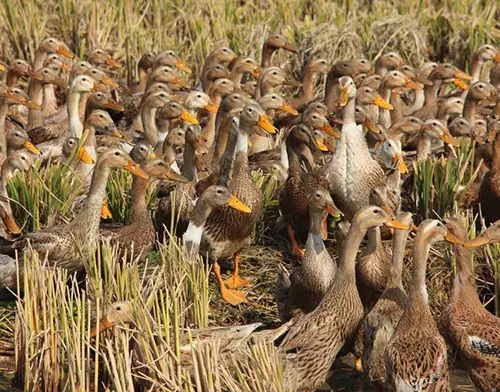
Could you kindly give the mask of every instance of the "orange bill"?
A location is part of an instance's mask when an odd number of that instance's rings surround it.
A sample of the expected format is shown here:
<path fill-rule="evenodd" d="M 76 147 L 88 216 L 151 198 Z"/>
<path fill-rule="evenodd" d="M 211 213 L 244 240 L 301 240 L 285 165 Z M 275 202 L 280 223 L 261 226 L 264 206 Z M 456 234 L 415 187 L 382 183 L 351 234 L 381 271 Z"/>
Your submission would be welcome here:
<path fill-rule="evenodd" d="M 4 64 L 0 63 L 0 72 L 4 72 L 6 70 L 6 66 Z"/>
<path fill-rule="evenodd" d="M 87 152 L 86 148 L 82 146 L 83 147 L 80 147 L 76 155 L 79 160 L 87 164 L 93 164 L 94 162 L 94 160 L 91 155 Z"/>
<path fill-rule="evenodd" d="M 151 152 L 148 156 L 148 160 L 152 160 L 157 158 L 157 155 L 153 152 Z"/>
<path fill-rule="evenodd" d="M 129 160 L 127 164 L 124 168 L 124 169 L 128 171 L 132 174 L 140 178 L 147 180 L 149 179 L 149 176 L 143 169 L 136 165 L 130 160 Z"/>
<path fill-rule="evenodd" d="M 402 155 L 402 153 L 398 153 L 394 155 L 392 159 L 393 164 L 397 164 L 399 169 L 399 171 L 401 174 L 405 174 L 409 172 L 409 170 L 406 164 Z"/>
<path fill-rule="evenodd" d="M 261 116 L 260 114 L 257 124 L 260 128 L 269 133 L 273 134 L 277 132 L 277 130 L 266 115 L 262 114 Z"/>
<path fill-rule="evenodd" d="M 26 140 L 23 144 L 23 147 L 30 152 L 37 155 L 41 155 L 41 153 L 37 147 L 30 142 L 31 141 Z"/>
<path fill-rule="evenodd" d="M 280 107 L 279 106 L 279 110 L 284 111 L 282 112 L 288 113 L 294 116 L 296 116 L 299 114 L 297 110 L 292 106 L 286 102 L 284 101 Z"/>
<path fill-rule="evenodd" d="M 99 323 L 97 327 L 93 327 L 90 332 L 90 337 L 94 337 L 98 334 L 108 329 L 111 329 L 114 325 L 114 324 L 108 321 L 106 317 L 104 317 Z"/>
<path fill-rule="evenodd" d="M 251 208 L 239 200 L 236 196 L 232 195 L 227 203 L 228 206 L 234 209 L 244 213 L 250 213 L 252 212 Z"/>
<path fill-rule="evenodd" d="M 185 79 L 175 76 L 171 81 L 171 83 L 178 86 L 182 88 L 188 87 L 189 85 L 189 84 Z"/>
<path fill-rule="evenodd" d="M 181 59 L 178 59 L 175 64 L 176 68 L 177 68 L 189 74 L 193 73 L 192 72 L 191 68 L 184 63 Z"/>
<path fill-rule="evenodd" d="M 328 203 L 325 210 L 326 210 L 326 212 L 332 216 L 335 216 L 337 213 L 337 209 L 336 209 L 334 204 L 330 203 Z"/>
<path fill-rule="evenodd" d="M 332 127 L 331 126 L 327 120 L 320 128 L 320 130 L 324 132 L 330 136 L 336 138 L 336 139 L 340 139 L 341 135 L 339 131 L 338 131 Z"/>
<path fill-rule="evenodd" d="M 101 80 L 101 83 L 104 85 L 108 86 L 112 88 L 117 88 L 119 85 L 109 77 L 105 75 L 104 75 Z"/>
<path fill-rule="evenodd" d="M 465 81 L 459 78 L 454 78 L 453 82 L 455 86 L 462 90 L 467 90 L 469 86 Z"/>
<path fill-rule="evenodd" d="M 105 60 L 106 65 L 111 66 L 109 67 L 120 68 L 123 66 L 111 56 L 107 56 Z"/>
<path fill-rule="evenodd" d="M 393 106 L 389 103 L 384 100 L 380 95 L 377 95 L 372 103 L 379 107 L 385 109 L 389 110 L 393 110 Z"/>
<path fill-rule="evenodd" d="M 197 118 L 187 111 L 183 111 L 180 115 L 179 118 L 191 124 L 197 125 L 199 123 L 197 119 Z"/>
<path fill-rule="evenodd" d="M 479 236 L 472 240 L 465 241 L 463 245 L 467 248 L 475 248 L 481 246 L 486 245 L 490 243 L 490 240 L 487 238 L 483 236 Z"/>
<path fill-rule="evenodd" d="M 458 78 L 464 80 L 472 80 L 472 77 L 464 72 L 460 70 L 457 69 L 454 74 L 453 76 L 456 78 Z"/>
<path fill-rule="evenodd" d="M 105 107 L 114 111 L 120 112 L 124 112 L 125 109 L 124 106 L 114 101 L 110 100 L 108 100 L 104 105 Z"/>
<path fill-rule="evenodd" d="M 107 200 L 104 200 L 102 205 L 100 214 L 101 218 L 102 219 L 107 220 L 105 219 L 110 219 L 112 218 L 112 214 L 109 208 Z"/>
<path fill-rule="evenodd" d="M 173 181 L 181 183 L 187 183 L 190 181 L 187 179 L 183 176 L 175 172 L 174 170 L 170 169 L 166 172 L 165 177 Z"/>
<path fill-rule="evenodd" d="M 403 230 L 409 230 L 410 228 L 410 227 L 402 223 L 396 219 L 394 218 L 391 219 L 385 223 L 385 226 L 389 228 Z"/>
<path fill-rule="evenodd" d="M 443 132 L 439 137 L 443 142 L 449 145 L 453 146 L 455 142 L 454 138 L 448 133 L 447 132 Z"/>
<path fill-rule="evenodd" d="M 362 123 L 369 131 L 375 134 L 379 134 L 382 132 L 379 126 L 374 122 L 367 116 L 366 115 Z"/>
<path fill-rule="evenodd" d="M 448 230 L 445 236 L 445 240 L 452 243 L 457 244 L 464 244 L 464 241 L 459 238 L 455 235 L 449 231 Z"/>
<path fill-rule="evenodd" d="M 119 128 L 113 127 L 111 135 L 114 137 L 119 139 L 123 139 L 124 137 L 124 135 L 117 129 Z"/>
<path fill-rule="evenodd" d="M 252 71 L 250 73 L 254 78 L 258 79 L 260 76 L 260 71 L 258 67 L 256 68 Z"/>
<path fill-rule="evenodd" d="M 420 86 L 416 83 L 410 79 L 406 79 L 404 85 L 406 88 L 416 90 L 420 90 L 421 88 L 421 86 Z"/>
<path fill-rule="evenodd" d="M 41 105 L 27 98 L 25 98 L 24 100 L 23 98 L 22 104 L 27 107 L 34 110 L 42 110 Z"/>
<path fill-rule="evenodd" d="M 323 140 L 324 139 L 320 137 L 316 137 L 318 138 L 315 138 L 315 143 L 319 150 L 323 151 L 327 151 L 329 150 L 327 146 L 325 144 Z"/>
<path fill-rule="evenodd" d="M 93 93 L 100 92 L 104 91 L 104 87 L 100 84 L 99 83 L 95 83 L 93 87 L 92 87 L 90 91 Z"/>
<path fill-rule="evenodd" d="M 21 233 L 21 229 L 17 224 L 12 214 L 6 214 L 6 215 L 2 217 L 2 220 L 9 233 L 14 234 L 19 234 Z"/>
<path fill-rule="evenodd" d="M 217 113 L 218 109 L 218 106 L 217 106 L 211 102 L 208 103 L 208 104 L 204 106 L 204 109 L 209 112 L 212 113 Z"/>
<path fill-rule="evenodd" d="M 338 106 L 343 107 L 344 107 L 347 105 L 349 98 L 349 96 L 348 89 L 344 87 L 340 87 L 340 95 L 339 99 Z"/>
<path fill-rule="evenodd" d="M 65 47 L 61 45 L 57 50 L 57 54 L 67 58 L 69 58 L 71 59 L 75 57 L 74 53 Z"/>

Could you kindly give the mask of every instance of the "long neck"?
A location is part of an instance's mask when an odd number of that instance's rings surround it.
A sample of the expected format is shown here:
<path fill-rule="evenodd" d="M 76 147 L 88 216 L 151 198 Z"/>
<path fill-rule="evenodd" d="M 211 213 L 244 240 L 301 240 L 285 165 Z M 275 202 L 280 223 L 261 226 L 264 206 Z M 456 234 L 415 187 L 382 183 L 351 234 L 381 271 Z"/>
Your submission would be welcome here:
<path fill-rule="evenodd" d="M 243 74 L 238 70 L 237 69 L 233 69 L 230 74 L 230 79 L 233 83 L 235 87 L 236 90 L 240 90 L 241 88 L 241 82 Z"/>
<path fill-rule="evenodd" d="M 81 121 L 84 121 L 85 119 L 87 103 L 89 99 L 90 95 L 90 93 L 82 93 L 80 97 L 79 104 L 79 117 Z"/>
<path fill-rule="evenodd" d="M 417 145 L 417 157 L 419 160 L 427 158 L 431 151 L 431 138 L 428 136 L 424 134 L 419 139 Z"/>
<path fill-rule="evenodd" d="M 415 301 L 427 303 L 428 299 L 426 284 L 426 265 L 430 247 L 428 241 L 421 235 L 417 234 L 414 247 L 413 264 L 413 274 L 411 284 L 409 297 L 411 302 Z"/>
<path fill-rule="evenodd" d="M 340 269 L 343 275 L 352 279 L 355 279 L 355 267 L 356 257 L 360 246 L 364 236 L 366 234 L 366 230 L 361 229 L 360 225 L 357 222 L 353 221 L 349 231 L 343 244 L 343 259 L 341 263 Z"/>
<path fill-rule="evenodd" d="M 6 85 L 9 87 L 15 87 L 17 84 L 19 77 L 19 75 L 11 70 L 10 69 L 7 73 L 6 80 Z"/>
<path fill-rule="evenodd" d="M 402 279 L 402 272 L 404 255 L 408 234 L 408 230 L 395 230 L 393 238 L 393 246 L 392 265 L 391 274 L 387 282 L 387 288 L 403 288 Z"/>
<path fill-rule="evenodd" d="M 173 168 L 176 168 L 176 172 L 180 172 L 176 161 L 175 147 L 173 144 L 166 140 L 164 143 L 163 148 L 163 157 L 166 162 Z"/>
<path fill-rule="evenodd" d="M 314 81 L 316 74 L 311 70 L 308 67 L 305 72 L 304 77 L 302 88 L 302 95 L 301 99 L 305 102 L 309 102 L 313 100 L 314 98 Z"/>
<path fill-rule="evenodd" d="M 220 164 L 215 168 L 218 170 L 219 178 L 218 184 L 226 186 L 228 183 L 231 176 L 232 171 L 234 163 L 234 158 L 239 132 L 238 128 L 239 124 L 238 123 L 238 127 L 227 127 L 228 132 L 227 137 L 226 147 L 224 152 L 220 160 Z"/>
<path fill-rule="evenodd" d="M 280 162 L 283 168 L 285 173 L 289 173 L 288 172 L 290 165 L 288 153 L 286 143 L 286 141 L 282 141 L 282 143 L 280 145 Z"/>
<path fill-rule="evenodd" d="M 43 67 L 43 65 L 46 59 L 48 54 L 45 51 L 41 50 L 37 50 L 36 54 L 35 52 L 35 57 L 32 65 L 32 69 L 36 71 Z"/>
<path fill-rule="evenodd" d="M 143 68 L 139 68 L 138 74 L 139 76 L 139 82 L 137 88 L 138 91 L 140 92 L 144 92 L 146 88 L 148 80 L 148 73 Z"/>
<path fill-rule="evenodd" d="M 187 249 L 190 254 L 194 255 L 198 254 L 203 232 L 203 228 L 208 217 L 214 208 L 206 201 L 202 199 L 197 202 L 195 206 L 193 211 L 191 220 L 189 222 L 188 227 L 186 231 L 183 235 L 183 241 Z"/>
<path fill-rule="evenodd" d="M 267 45 L 264 45 L 262 50 L 262 54 L 261 63 L 262 68 L 266 68 L 271 66 L 271 61 L 275 48 L 271 47 Z"/>
<path fill-rule="evenodd" d="M 339 88 L 338 87 L 338 78 L 330 73 L 327 78 L 325 89 L 325 94 L 324 103 L 327 107 L 329 111 L 333 111 L 336 102 L 338 97 Z"/>
<path fill-rule="evenodd" d="M 69 132 L 70 136 L 80 138 L 83 130 L 83 126 L 80 118 L 79 109 L 79 105 L 81 93 L 77 92 L 70 92 L 68 97 L 67 104 L 68 115 L 69 123 Z"/>
<path fill-rule="evenodd" d="M 141 112 L 141 116 L 143 124 L 144 130 L 144 135 L 147 142 L 154 148 L 158 145 L 158 134 L 155 121 L 156 116 L 157 108 L 144 106 Z"/>
<path fill-rule="evenodd" d="M 476 106 L 476 102 L 474 98 L 469 94 L 468 94 L 465 99 L 463 110 L 463 117 L 471 124 L 473 124 L 475 117 Z"/>
<path fill-rule="evenodd" d="M 415 98 L 415 99 L 412 105 L 408 109 L 408 110 L 404 113 L 409 115 L 412 114 L 423 107 L 425 100 L 425 91 L 424 89 L 420 89 L 418 90 L 414 90 Z"/>
<path fill-rule="evenodd" d="M 191 180 L 195 180 L 197 177 L 197 173 L 195 165 L 195 158 L 196 160 L 195 152 L 195 148 L 193 144 L 189 142 L 187 142 L 184 149 L 183 156 L 183 161 L 182 174 L 186 179 Z"/>
<path fill-rule="evenodd" d="M 131 191 L 131 200 L 132 212 L 131 221 L 134 223 L 143 221 L 149 219 L 149 213 L 147 208 L 146 199 L 146 193 L 148 185 L 148 180 L 143 179 L 136 176 L 134 176 Z"/>
<path fill-rule="evenodd" d="M 471 71 L 472 82 L 475 82 L 480 80 L 480 75 L 483 62 L 478 55 L 474 55 L 472 60 Z"/>
<path fill-rule="evenodd" d="M 390 112 L 388 109 L 380 108 L 379 111 L 379 121 L 384 127 L 389 128 L 391 124 L 391 117 Z M 391 89 L 389 88 L 385 88 L 384 93 L 384 98 L 386 102 L 391 102 L 392 95 L 391 93 Z"/>
<path fill-rule="evenodd" d="M 380 230 L 378 227 L 373 229 L 368 230 L 368 241 L 366 251 L 367 254 L 370 254 L 376 251 L 379 246 L 381 245 L 381 235 Z"/>
<path fill-rule="evenodd" d="M 249 135 L 247 130 L 241 127 L 237 135 L 235 150 L 235 158 L 233 168 L 233 173 L 240 172 L 248 163 L 248 145 Z"/>
<path fill-rule="evenodd" d="M 343 112 L 343 124 L 355 124 L 355 99 L 353 98 L 349 98 L 348 102 Z"/>
<path fill-rule="evenodd" d="M 209 147 L 213 144 L 215 137 L 215 127 L 217 112 L 209 112 L 207 122 L 201 133 L 202 137 L 204 137 Z M 211 98 L 215 105 L 219 106 L 221 102 L 222 98 L 220 95 L 215 95 Z"/>
<path fill-rule="evenodd" d="M 448 110 L 449 109 L 445 106 L 447 105 L 439 105 L 437 115 L 436 113 L 436 118 L 445 124 L 446 124 L 449 117 Z"/>
<path fill-rule="evenodd" d="M 55 111 L 57 108 L 57 100 L 55 95 L 54 86 L 52 83 L 48 83 L 43 86 L 43 102 L 44 110 L 48 110 Z"/>
<path fill-rule="evenodd" d="M 107 182 L 110 172 L 110 168 L 101 162 L 97 162 L 96 166 L 95 166 L 91 182 L 88 195 L 85 201 L 85 206 L 78 215 L 79 218 L 75 217 L 75 222 L 81 222 L 85 224 L 99 224 L 100 212 L 105 195 Z"/>
<path fill-rule="evenodd" d="M 399 92 L 393 92 L 392 95 L 391 104 L 393 105 L 393 109 L 390 113 L 391 124 L 397 123 L 403 121 L 404 117 L 403 113 L 402 106 L 401 96 Z"/>
<path fill-rule="evenodd" d="M 424 106 L 427 108 L 432 108 L 437 107 L 437 94 L 439 89 L 441 85 L 441 80 L 437 79 L 436 78 L 431 85 L 426 85 L 424 88 L 425 102 Z"/>
<path fill-rule="evenodd" d="M 37 80 L 31 79 L 28 88 L 28 93 L 30 100 L 39 105 L 43 104 L 43 87 L 41 83 Z M 30 129 L 35 126 L 35 118 L 38 113 L 35 109 L 29 109 L 28 116 L 28 121 L 27 128 Z"/>
<path fill-rule="evenodd" d="M 1 149 L 0 154 L 1 152 L 4 157 L 6 157 L 7 149 L 6 137 L 5 128 L 5 119 L 7 115 L 9 107 L 9 106 L 5 101 L 5 100 L 0 98 L 0 145 Z"/>

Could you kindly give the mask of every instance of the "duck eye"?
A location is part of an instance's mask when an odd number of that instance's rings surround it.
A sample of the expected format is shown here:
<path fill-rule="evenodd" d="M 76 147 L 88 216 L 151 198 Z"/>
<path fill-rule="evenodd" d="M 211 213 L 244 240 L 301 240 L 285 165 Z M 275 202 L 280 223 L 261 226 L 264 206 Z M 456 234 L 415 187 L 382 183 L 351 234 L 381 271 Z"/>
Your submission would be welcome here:
<path fill-rule="evenodd" d="M 217 194 L 222 194 L 222 190 L 220 189 L 218 189 L 217 192 Z"/>
<path fill-rule="evenodd" d="M 117 150 L 114 154 L 115 156 L 119 156 L 120 154 Z"/>
<path fill-rule="evenodd" d="M 375 208 L 373 212 L 376 214 L 379 214 L 380 212 L 380 210 L 376 209 Z"/>
<path fill-rule="evenodd" d="M 479 85 L 479 88 L 482 89 L 483 87 L 483 85 Z"/>
<path fill-rule="evenodd" d="M 121 311 L 121 307 L 119 306 L 117 306 L 116 309 L 117 311 Z"/>

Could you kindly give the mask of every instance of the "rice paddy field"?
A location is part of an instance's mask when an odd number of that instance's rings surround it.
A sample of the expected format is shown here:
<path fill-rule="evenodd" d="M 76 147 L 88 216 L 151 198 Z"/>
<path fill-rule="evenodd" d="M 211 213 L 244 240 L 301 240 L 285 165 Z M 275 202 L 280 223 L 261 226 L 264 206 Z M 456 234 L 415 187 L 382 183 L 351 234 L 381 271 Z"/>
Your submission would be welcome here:
<path fill-rule="evenodd" d="M 88 251 L 93 255 L 85 264 L 85 275 L 72 275 L 66 270 L 47 268 L 35 253 L 27 253 L 20 264 L 18 293 L 6 294 L 0 304 L 0 389 L 35 391 L 215 391 L 250 392 L 284 391 L 283 363 L 270 332 L 281 325 L 276 304 L 276 279 L 280 263 L 291 270 L 298 260 L 290 254 L 284 225 L 280 225 L 278 203 L 280 185 L 276 176 L 254 172 L 252 177 L 264 193 L 264 212 L 255 227 L 252 245 L 242 251 L 241 274 L 251 279 L 247 303 L 232 307 L 220 300 L 218 289 L 208 266 L 199 258 L 193 263 L 182 250 L 181 240 L 172 235 L 141 263 L 134 254 L 118 255 L 118 250 L 107 244 Z M 398 51 L 404 60 L 416 67 L 428 60 L 451 63 L 468 72 L 474 50 L 485 43 L 500 44 L 500 13 L 495 0 L 404 0 L 400 1 L 350 0 L 339 1 L 317 0 L 234 1 L 230 0 L 107 0 L 98 2 L 89 0 L 0 0 L 0 58 L 8 63 L 13 57 L 32 61 L 38 44 L 49 35 L 60 38 L 81 59 L 93 48 L 108 49 L 123 66 L 110 76 L 123 85 L 137 80 L 137 63 L 143 53 L 173 50 L 192 68 L 191 85 L 197 86 L 205 58 L 216 46 L 227 45 L 236 53 L 260 60 L 262 44 L 268 35 L 278 31 L 297 47 L 298 54 L 278 52 L 273 61 L 299 82 L 305 65 L 311 58 L 325 58 L 330 65 L 342 59 L 365 58 L 374 63 L 386 51 Z M 427 218 L 442 218 L 458 215 L 468 224 L 473 238 L 481 218 L 462 206 L 468 190 L 478 175 L 473 144 L 465 140 L 455 147 L 456 159 L 431 158 L 408 162 L 414 174 L 406 183 L 406 200 L 417 224 Z M 36 164 L 25 172 L 16 174 L 7 185 L 15 218 L 26 233 L 71 219 L 75 215 L 71 207 L 81 190 L 73 180 L 70 166 L 62 164 L 44 165 Z M 500 244 L 491 244 L 477 250 L 474 260 L 479 297 L 489 312 L 500 315 Z M 449 245 L 434 246 L 427 267 L 427 286 L 433 315 L 438 318 L 447 302 L 456 265 Z M 107 186 L 108 203 L 115 223 L 124 223 L 130 214 L 128 204 L 132 175 L 113 171 Z M 376 390 L 363 383 L 353 368 L 353 358 L 349 354 L 337 360 L 328 384 L 322 390 L 342 391 Z M 107 309 L 119 300 L 132 305 L 131 321 L 91 338 L 91 331 Z M 259 323 L 255 337 L 248 341 L 244 332 L 233 338 L 208 339 L 218 328 Z M 453 391 L 475 391 L 459 363 L 452 370 Z M 404 283 L 410 282 L 412 238 L 405 258 Z M 332 255 L 338 257 L 332 226 L 326 244 Z M 147 201 L 154 210 L 157 203 L 155 190 L 152 186 Z M 284 88 L 291 96 L 299 90 L 292 84 Z M 231 270 L 231 261 L 221 264 L 225 273 Z"/>

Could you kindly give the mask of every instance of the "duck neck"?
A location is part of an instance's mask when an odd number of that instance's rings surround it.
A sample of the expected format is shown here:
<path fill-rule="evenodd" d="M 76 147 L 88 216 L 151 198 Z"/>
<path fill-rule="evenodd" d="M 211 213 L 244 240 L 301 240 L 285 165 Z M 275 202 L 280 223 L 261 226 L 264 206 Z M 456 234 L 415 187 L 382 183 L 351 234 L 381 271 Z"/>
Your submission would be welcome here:
<path fill-rule="evenodd" d="M 395 91 L 393 91 L 391 95 L 391 103 L 393 107 L 393 109 L 390 113 L 391 124 L 392 124 L 403 121 L 404 117 L 403 113 L 402 106 L 401 96 L 399 92 Z"/>
<path fill-rule="evenodd" d="M 34 79 L 31 79 L 28 86 L 28 95 L 33 103 L 40 105 L 42 105 L 44 96 L 42 83 Z M 31 129 L 38 125 L 36 122 L 36 118 L 39 112 L 34 109 L 30 108 L 28 114 L 28 120 L 27 129 Z"/>
<path fill-rule="evenodd" d="M 434 108 L 438 106 L 437 97 L 438 92 L 441 85 L 441 81 L 440 79 L 433 80 L 433 83 L 430 85 L 425 85 L 424 90 L 425 102 L 424 107 L 429 108 Z"/>
<path fill-rule="evenodd" d="M 85 201 L 85 204 L 75 221 L 76 222 L 87 230 L 97 230 L 99 224 L 101 208 L 106 192 L 106 186 L 110 172 L 110 168 L 102 162 L 98 161 L 94 169 L 88 195 Z"/>
<path fill-rule="evenodd" d="M 316 75 L 316 73 L 314 72 L 308 67 L 305 72 L 303 81 L 302 90 L 302 96 L 301 98 L 304 103 L 311 102 L 314 98 L 314 82 Z"/>
<path fill-rule="evenodd" d="M 381 236 L 380 229 L 377 227 L 372 229 L 368 230 L 368 239 L 366 251 L 368 255 L 369 254 L 373 253 L 377 250 L 381 244 Z"/>
<path fill-rule="evenodd" d="M 320 211 L 311 211 L 311 208 L 309 211 L 310 223 L 308 235 L 306 243 L 306 252 L 309 248 L 309 250 L 314 251 L 315 254 L 318 254 L 325 250 L 324 242 L 321 233 L 321 225 L 324 212 Z"/>
<path fill-rule="evenodd" d="M 288 173 L 290 166 L 289 157 L 287 149 L 286 141 L 282 141 L 280 145 L 280 161 L 281 165 L 283 168 L 285 173 Z"/>
<path fill-rule="evenodd" d="M 325 94 L 324 103 L 327 107 L 329 112 L 333 111 L 334 108 L 337 101 L 339 92 L 338 83 L 339 78 L 333 74 L 328 74 L 325 87 Z"/>
<path fill-rule="evenodd" d="M 134 176 L 131 191 L 131 201 L 132 211 L 131 222 L 135 223 L 151 219 L 150 218 L 149 213 L 146 202 L 146 195 L 148 184 L 148 180 L 143 179 L 136 176 Z"/>
<path fill-rule="evenodd" d="M 352 223 L 343 245 L 343 252 L 342 250 L 343 259 L 341 263 L 340 270 L 344 276 L 355 280 L 355 267 L 356 257 L 362 241 L 365 234 L 366 234 L 366 230 L 361 229 L 359 223 L 354 220 Z"/>
<path fill-rule="evenodd" d="M 138 72 L 139 81 L 138 82 L 137 89 L 138 91 L 143 93 L 146 89 L 147 84 L 148 80 L 148 72 L 144 69 L 141 67 L 139 67 Z"/>
<path fill-rule="evenodd" d="M 183 235 L 183 241 L 189 253 L 194 255 L 198 254 L 203 232 L 203 228 L 208 217 L 214 208 L 208 204 L 205 200 L 199 200 L 196 204 L 193 211 L 191 220 L 189 222 L 188 227 L 186 231 Z"/>
<path fill-rule="evenodd" d="M 53 84 L 49 83 L 48 84 L 44 84 L 43 89 L 43 110 L 51 113 L 56 111 L 57 109 L 57 100 L 55 95 L 54 86 Z"/>
<path fill-rule="evenodd" d="M 8 103 L 5 102 L 5 99 L 0 98 L 0 146 L 1 150 L 0 153 L 2 157 L 2 159 L 7 157 L 7 145 L 5 129 L 5 121 L 8 111 L 9 107 Z"/>
<path fill-rule="evenodd" d="M 13 72 L 10 68 L 7 73 L 6 80 L 6 85 L 9 87 L 14 87 L 16 86 L 19 79 L 19 75 L 15 72 Z"/>
<path fill-rule="evenodd" d="M 235 90 L 240 90 L 241 88 L 241 82 L 243 74 L 239 70 L 235 69 L 237 67 L 235 67 L 231 70 L 229 79 L 232 81 L 235 87 Z"/>
<path fill-rule="evenodd" d="M 147 142 L 156 149 L 158 142 L 158 133 L 155 121 L 157 109 L 156 107 L 149 107 L 145 105 L 144 106 L 141 111 L 141 116 L 143 124 L 144 131 L 144 135 Z"/>
<path fill-rule="evenodd" d="M 398 288 L 403 289 L 402 278 L 402 272 L 404 255 L 408 234 L 408 230 L 395 230 L 393 237 L 393 245 L 392 264 L 391 273 L 387 282 L 387 288 Z"/>
<path fill-rule="evenodd" d="M 196 154 L 194 145 L 190 142 L 186 142 L 183 154 L 183 159 L 182 176 L 191 181 L 197 179 L 197 172 L 195 164 Z"/>
<path fill-rule="evenodd" d="M 380 108 L 379 111 L 379 121 L 384 127 L 389 128 L 391 124 L 391 115 L 389 110 L 384 108 Z M 392 92 L 391 88 L 385 88 L 384 91 L 384 100 L 389 103 L 391 103 L 392 93 Z"/>
<path fill-rule="evenodd" d="M 431 139 L 428 135 L 424 134 L 418 139 L 417 148 L 417 158 L 420 160 L 426 159 L 431 152 Z"/>
<path fill-rule="evenodd" d="M 429 253 L 430 245 L 427 239 L 417 233 L 417 236 L 415 240 L 413 260 L 413 272 L 409 297 L 411 302 L 422 302 L 427 304 L 428 300 L 428 297 L 426 285 L 426 264 Z"/>
<path fill-rule="evenodd" d="M 32 68 L 34 71 L 38 71 L 41 67 L 42 68 L 45 61 L 48 55 L 44 50 L 40 49 L 38 49 L 35 54 L 35 59 L 34 57 Z"/>
<path fill-rule="evenodd" d="M 244 128 L 240 128 L 237 134 L 235 150 L 235 155 L 234 168 L 233 172 L 239 172 L 242 168 L 248 161 L 248 145 L 249 135 L 248 130 Z"/>
<path fill-rule="evenodd" d="M 483 62 L 477 53 L 473 57 L 472 61 L 471 70 L 472 83 L 473 83 L 480 80 L 482 65 L 483 67 Z"/>
<path fill-rule="evenodd" d="M 270 67 L 272 65 L 271 63 L 272 57 L 276 49 L 274 47 L 264 44 L 262 51 L 261 62 L 261 67 L 264 68 Z"/>
<path fill-rule="evenodd" d="M 79 107 L 80 98 L 81 94 L 77 92 L 70 91 L 67 101 L 67 105 L 69 126 L 69 136 L 74 137 L 80 138 L 82 136 L 83 126 L 80 118 Z"/>
<path fill-rule="evenodd" d="M 422 108 L 425 102 L 425 91 L 424 89 L 420 89 L 418 90 L 414 90 L 415 99 L 412 105 L 413 106 L 410 106 L 405 114 L 410 115 L 419 110 Z"/>
<path fill-rule="evenodd" d="M 80 97 L 79 103 L 79 107 L 78 111 L 79 113 L 79 117 L 81 121 L 84 121 L 86 117 L 85 118 L 87 103 L 88 102 L 90 95 L 90 93 L 82 93 Z"/>
<path fill-rule="evenodd" d="M 217 112 L 209 112 L 207 122 L 205 126 L 201 132 L 201 135 L 207 142 L 208 147 L 211 147 L 214 141 L 215 137 L 215 127 Z M 222 98 L 220 95 L 214 94 L 211 98 L 212 102 L 217 106 L 219 106 L 221 102 Z"/>
<path fill-rule="evenodd" d="M 220 160 L 220 164 L 216 167 L 219 177 L 218 184 L 220 185 L 227 186 L 231 177 L 231 175 L 234 171 L 235 157 L 236 146 L 238 142 L 238 138 L 240 133 L 239 126 L 239 118 L 235 116 L 234 120 L 237 123 L 232 126 L 229 126 L 225 151 Z M 240 141 L 241 144 L 241 138 Z"/>
<path fill-rule="evenodd" d="M 170 167 L 178 173 L 180 173 L 180 171 L 177 164 L 175 151 L 175 147 L 172 143 L 167 140 L 165 140 L 163 147 L 163 155 L 164 159 L 170 166 Z"/>
<path fill-rule="evenodd" d="M 352 124 L 356 125 L 355 120 L 355 99 L 353 98 L 349 98 L 348 102 L 343 111 L 343 125 Z"/>
<path fill-rule="evenodd" d="M 448 124 L 447 123 L 449 117 L 448 108 L 445 106 L 447 105 L 439 105 L 437 115 L 436 113 L 436 118 L 444 124 Z"/>
<path fill-rule="evenodd" d="M 286 152 L 288 164 L 289 164 L 288 171 L 289 174 L 294 173 L 301 173 L 302 171 L 299 155 L 291 145 L 286 146 Z"/>
<path fill-rule="evenodd" d="M 473 124 L 475 119 L 476 105 L 476 100 L 469 94 L 468 93 L 465 99 L 462 116 L 471 124 Z"/>

